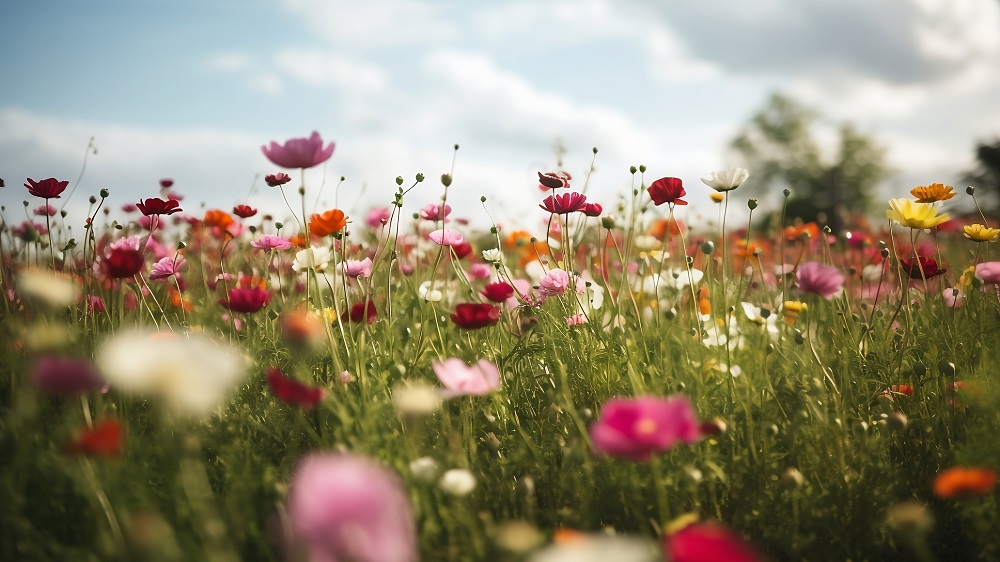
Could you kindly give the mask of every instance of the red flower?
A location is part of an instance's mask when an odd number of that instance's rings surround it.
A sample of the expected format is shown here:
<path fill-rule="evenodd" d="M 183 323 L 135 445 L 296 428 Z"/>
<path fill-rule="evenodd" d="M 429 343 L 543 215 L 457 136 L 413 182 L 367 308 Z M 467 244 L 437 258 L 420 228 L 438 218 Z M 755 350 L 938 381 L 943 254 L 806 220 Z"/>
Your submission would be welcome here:
<path fill-rule="evenodd" d="M 900 259 L 900 263 L 904 272 L 912 279 L 920 279 L 924 278 L 929 279 L 943 274 L 948 270 L 939 268 L 935 259 L 919 256 L 916 260 L 912 258 Z"/>
<path fill-rule="evenodd" d="M 334 143 L 330 142 L 324 149 L 322 137 L 315 130 L 310 137 L 290 139 L 283 146 L 272 141 L 269 146 L 262 146 L 262 153 L 275 165 L 286 168 L 310 168 L 321 164 L 330 158 L 334 151 Z"/>
<path fill-rule="evenodd" d="M 159 180 L 159 182 L 161 189 L 168 189 L 173 186 L 174 182 L 174 180 L 170 178 L 164 178 Z"/>
<path fill-rule="evenodd" d="M 158 198 L 149 198 L 136 204 L 136 206 L 145 216 L 160 215 L 170 215 L 182 210 L 179 206 L 178 200 L 169 199 L 165 200 Z"/>
<path fill-rule="evenodd" d="M 462 243 L 450 245 L 455 254 L 458 259 L 464 258 L 472 252 L 473 248 L 471 244 L 467 241 L 463 241 Z"/>
<path fill-rule="evenodd" d="M 499 320 L 501 311 L 500 307 L 488 304 L 466 303 L 457 305 L 455 312 L 451 316 L 452 321 L 460 327 L 467 329 L 477 329 L 496 324 Z"/>
<path fill-rule="evenodd" d="M 271 368 L 267 374 L 268 384 L 275 396 L 287 404 L 305 409 L 312 409 L 325 396 L 325 389 L 317 387 L 312 387 L 289 377 L 284 376 L 278 368 Z"/>
<path fill-rule="evenodd" d="M 54 178 L 50 178 L 38 181 L 28 178 L 24 185 L 28 190 L 31 195 L 45 199 L 54 198 L 60 198 L 62 193 L 68 186 L 69 181 L 59 181 Z"/>
<path fill-rule="evenodd" d="M 233 209 L 233 214 L 242 218 L 248 218 L 252 217 L 257 214 L 258 210 L 245 204 L 236 205 Z"/>
<path fill-rule="evenodd" d="M 540 186 L 549 189 L 566 188 L 570 188 L 569 180 L 571 179 L 570 175 L 564 172 L 548 172 L 546 173 L 538 172 L 539 182 Z"/>
<path fill-rule="evenodd" d="M 569 192 L 563 194 L 555 195 L 551 195 L 545 198 L 540 206 L 543 209 L 551 213 L 560 214 L 567 214 L 581 210 L 587 204 L 585 195 L 577 192 Z"/>
<path fill-rule="evenodd" d="M 353 304 L 349 311 L 345 311 L 342 316 L 341 321 L 358 323 L 364 320 L 369 324 L 374 323 L 377 319 L 377 312 L 375 304 L 371 299 L 366 302 L 361 302 Z"/>
<path fill-rule="evenodd" d="M 603 211 L 603 207 L 597 203 L 587 203 L 582 210 L 584 214 L 590 217 L 596 217 L 600 216 Z"/>
<path fill-rule="evenodd" d="M 83 429 L 78 436 L 65 444 L 65 452 L 72 454 L 81 454 L 89 456 L 116 457 L 120 455 L 124 436 L 124 431 L 120 423 L 112 418 L 107 418 L 100 421 L 91 429 Z"/>
<path fill-rule="evenodd" d="M 669 560 L 676 562 L 712 562 L 716 561 L 739 562 L 758 562 L 763 558 L 739 535 L 714 522 L 698 522 L 687 526 L 677 532 L 663 536 L 663 546 Z"/>
<path fill-rule="evenodd" d="M 273 295 L 269 291 L 256 287 L 250 287 L 248 288 L 233 288 L 228 293 L 228 299 L 220 299 L 219 303 L 223 306 L 234 312 L 243 313 L 254 313 L 268 305 Z"/>
<path fill-rule="evenodd" d="M 969 499 L 983 496 L 992 493 L 997 481 L 997 475 L 994 470 L 984 467 L 953 467 L 940 472 L 936 477 L 933 484 L 934 494 L 938 497 L 945 500 L 958 499 Z"/>
<path fill-rule="evenodd" d="M 278 173 L 274 174 L 269 174 L 264 177 L 266 184 L 270 187 L 277 187 L 290 182 L 292 178 L 288 174 L 282 173 Z"/>
<path fill-rule="evenodd" d="M 501 281 L 487 284 L 481 292 L 482 295 L 491 301 L 499 303 L 504 302 L 514 295 L 514 288 L 508 283 Z"/>
<path fill-rule="evenodd" d="M 145 263 L 143 256 L 138 250 L 130 247 L 112 248 L 103 262 L 103 267 L 104 271 L 109 277 L 119 279 L 128 278 L 132 277 L 144 269 Z"/>
<path fill-rule="evenodd" d="M 677 205 L 687 205 L 688 203 L 680 198 L 686 195 L 681 179 L 674 177 L 665 177 L 654 181 L 647 189 L 652 200 L 656 206 L 666 203 Z"/>

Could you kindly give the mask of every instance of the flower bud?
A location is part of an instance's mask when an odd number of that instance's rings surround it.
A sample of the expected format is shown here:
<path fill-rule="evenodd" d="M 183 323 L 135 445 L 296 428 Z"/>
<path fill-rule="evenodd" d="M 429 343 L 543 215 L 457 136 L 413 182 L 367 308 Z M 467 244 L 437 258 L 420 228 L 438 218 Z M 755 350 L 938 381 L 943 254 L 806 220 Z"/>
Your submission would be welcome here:
<path fill-rule="evenodd" d="M 102 198 L 106 198 L 110 196 L 110 191 L 106 188 L 102 188 L 99 193 Z"/>
<path fill-rule="evenodd" d="M 632 165 L 634 166 L 630 166 L 629 171 L 630 169 L 630 173 L 634 175 L 637 171 L 637 170 L 636 166 Z"/>
<path fill-rule="evenodd" d="M 700 245 L 700 249 L 705 255 L 709 255 L 713 253 L 715 247 L 714 242 L 710 241 L 706 241 Z"/>
<path fill-rule="evenodd" d="M 974 186 L 971 186 L 971 185 L 966 188 L 966 193 L 971 196 L 974 195 L 975 190 Z"/>
<path fill-rule="evenodd" d="M 401 186 L 403 184 L 404 180 L 404 179 L 402 176 L 398 176 L 395 178 L 395 182 L 397 186 Z"/>
<path fill-rule="evenodd" d="M 751 211 L 752 210 L 756 209 L 758 206 L 758 200 L 755 198 L 750 198 L 748 201 L 748 207 Z"/>
<path fill-rule="evenodd" d="M 450 174 L 446 173 L 441 175 L 441 182 L 444 186 L 445 187 L 449 187 L 452 183 L 452 177 Z"/>
<path fill-rule="evenodd" d="M 416 182 L 421 183 L 419 182 L 423 182 L 425 178 L 424 174 L 420 173 L 417 173 L 415 177 Z"/>

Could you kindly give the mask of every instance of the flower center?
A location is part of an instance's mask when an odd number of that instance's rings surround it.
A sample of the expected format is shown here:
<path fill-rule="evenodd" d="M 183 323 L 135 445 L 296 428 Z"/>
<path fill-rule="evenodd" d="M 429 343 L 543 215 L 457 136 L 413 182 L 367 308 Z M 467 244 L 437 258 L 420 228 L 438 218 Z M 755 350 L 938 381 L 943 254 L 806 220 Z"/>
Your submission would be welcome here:
<path fill-rule="evenodd" d="M 642 418 L 635 423 L 634 428 L 637 433 L 643 435 L 651 435 L 655 433 L 657 429 L 657 425 L 655 421 L 651 419 L 647 418 Z"/>

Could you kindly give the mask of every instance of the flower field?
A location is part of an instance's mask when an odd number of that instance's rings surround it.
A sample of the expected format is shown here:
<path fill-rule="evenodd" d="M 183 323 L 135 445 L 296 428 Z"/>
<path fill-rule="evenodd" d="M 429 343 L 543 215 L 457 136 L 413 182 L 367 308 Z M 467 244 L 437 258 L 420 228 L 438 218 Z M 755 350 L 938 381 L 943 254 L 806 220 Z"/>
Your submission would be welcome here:
<path fill-rule="evenodd" d="M 645 167 L 631 169 L 631 190 L 608 202 L 588 198 L 586 173 L 540 170 L 536 205 L 549 220 L 529 231 L 469 222 L 462 216 L 489 214 L 490 200 L 477 209 L 452 209 L 448 190 L 463 188 L 461 174 L 396 179 L 384 208 L 309 209 L 320 188 L 295 178 L 332 157 L 333 145 L 314 135 L 261 147 L 276 170 L 263 181 L 285 198 L 285 208 L 257 209 L 250 200 L 228 209 L 201 209 L 168 179 L 139 201 L 122 201 L 106 190 L 93 195 L 87 217 L 59 213 L 54 204 L 68 194 L 68 181 L 25 179 L 25 209 L 5 209 L 0 237 L 3 349 L 0 359 L 0 560 L 256 560 L 400 562 L 419 560 L 577 561 L 1000 560 L 996 473 L 999 467 L 1000 283 L 999 229 L 982 214 L 951 217 L 950 205 L 976 194 L 935 183 L 896 195 L 875 220 L 858 217 L 841 233 L 776 212 L 766 218 L 739 188 L 752 172 L 738 167 L 691 180 L 647 177 Z M 685 223 L 683 207 L 695 199 L 717 208 L 721 221 L 702 225 Z M 734 225 L 731 206 L 750 210 L 748 222 Z"/>

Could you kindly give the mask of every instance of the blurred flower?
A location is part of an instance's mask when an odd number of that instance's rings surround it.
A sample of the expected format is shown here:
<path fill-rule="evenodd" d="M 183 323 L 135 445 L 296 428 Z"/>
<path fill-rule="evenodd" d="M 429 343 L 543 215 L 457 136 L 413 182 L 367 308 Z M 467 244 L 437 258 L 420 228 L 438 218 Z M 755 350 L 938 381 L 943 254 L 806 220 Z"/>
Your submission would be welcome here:
<path fill-rule="evenodd" d="M 299 465 L 292 480 L 288 498 L 288 515 L 293 532 L 308 552 L 308 559 L 313 561 L 392 562 L 416 562 L 419 555 L 414 521 L 407 494 L 396 474 L 371 459 L 348 453 L 314 453 L 307 456 Z"/>
<path fill-rule="evenodd" d="M 689 444 L 696 442 L 701 438 L 697 417 L 688 399 L 682 395 L 663 399 L 652 397 L 643 397 L 632 399 L 613 398 L 603 405 L 600 418 L 589 428 L 596 452 L 640 461 L 648 460 L 653 454 L 665 451 L 682 441 Z"/>
<path fill-rule="evenodd" d="M 558 529 L 554 537 L 555 543 L 536 551 L 528 558 L 528 562 L 661 562 L 664 558 L 654 543 L 646 539 L 622 535 L 594 534 L 590 535 L 567 529 Z M 721 560 L 712 562 L 724 562 Z"/>
<path fill-rule="evenodd" d="M 318 344 L 325 334 L 324 324 L 318 314 L 300 307 L 292 311 L 281 314 L 278 321 L 283 338 L 290 343 L 301 345 L 311 345 Z"/>
<path fill-rule="evenodd" d="M 118 279 L 129 278 L 134 276 L 144 269 L 145 265 L 144 257 L 140 251 L 131 247 L 116 247 L 112 246 L 107 255 L 102 262 L 102 268 L 105 274 L 112 278 Z"/>
<path fill-rule="evenodd" d="M 503 281 L 496 282 L 487 284 L 481 292 L 482 295 L 492 302 L 501 303 L 506 301 L 514 295 L 514 287 Z"/>
<path fill-rule="evenodd" d="M 440 408 L 442 401 L 440 394 L 433 386 L 420 382 L 404 382 L 395 386 L 392 391 L 392 402 L 399 415 L 420 416 L 429 415 L 435 412 Z"/>
<path fill-rule="evenodd" d="M 944 274 L 947 270 L 939 268 L 935 259 L 918 256 L 917 259 L 911 258 L 904 258 L 899 260 L 902 270 L 912 279 L 930 279 Z"/>
<path fill-rule="evenodd" d="M 40 206 L 33 210 L 33 214 L 37 216 L 47 216 L 52 217 L 56 215 L 58 211 L 55 207 L 51 205 L 46 204 L 41 206 Z"/>
<path fill-rule="evenodd" d="M 922 203 L 931 203 L 948 200 L 956 195 L 951 185 L 946 186 L 940 183 L 934 183 L 927 186 L 920 186 L 913 188 L 910 192 L 917 202 Z"/>
<path fill-rule="evenodd" d="M 567 214 L 582 210 L 587 203 L 586 196 L 577 191 L 547 196 L 539 207 L 549 212 L 556 214 Z"/>
<path fill-rule="evenodd" d="M 596 217 L 600 216 L 603 211 L 603 207 L 597 203 L 587 203 L 581 211 L 588 217 Z"/>
<path fill-rule="evenodd" d="M 539 184 L 539 188 L 543 191 L 560 188 L 569 188 L 571 177 L 568 173 L 560 171 L 561 172 L 545 172 L 547 173 L 538 172 Z"/>
<path fill-rule="evenodd" d="M 17 273 L 17 288 L 19 293 L 25 297 L 43 302 L 53 307 L 65 307 L 74 304 L 79 292 L 79 286 L 69 277 L 51 270 L 33 267 L 29 267 Z"/>
<path fill-rule="evenodd" d="M 981 280 L 986 284 L 1000 284 L 1000 261 L 994 261 L 992 262 L 984 262 L 980 263 L 975 266 L 975 277 Z"/>
<path fill-rule="evenodd" d="M 452 210 L 451 206 L 444 204 L 429 203 L 420 209 L 419 214 L 420 217 L 425 220 L 436 221 L 443 221 L 449 216 Z"/>
<path fill-rule="evenodd" d="M 318 387 L 313 387 L 286 376 L 277 368 L 268 369 L 266 377 L 269 386 L 274 395 L 282 401 L 290 405 L 300 407 L 306 410 L 313 409 L 325 394 L 325 389 Z"/>
<path fill-rule="evenodd" d="M 958 499 L 969 499 L 984 496 L 991 493 L 997 483 L 997 475 L 994 470 L 984 467 L 953 467 L 940 472 L 935 478 L 933 486 L 934 494 L 938 497 L 945 500 Z"/>
<path fill-rule="evenodd" d="M 718 192 L 714 191 L 709 194 L 710 200 L 716 203 L 721 203 L 725 198 L 724 192 Z"/>
<path fill-rule="evenodd" d="M 292 178 L 286 173 L 278 173 L 274 174 L 269 174 L 265 176 L 265 183 L 270 187 L 277 187 L 285 184 L 291 181 Z"/>
<path fill-rule="evenodd" d="M 430 240 L 439 245 L 446 246 L 452 246 L 460 244 L 464 242 L 464 238 L 462 234 L 456 230 L 444 229 L 440 229 L 429 233 L 427 236 Z"/>
<path fill-rule="evenodd" d="M 317 271 L 321 271 L 326 268 L 333 257 L 330 248 L 323 246 L 312 246 L 296 253 L 292 267 L 294 271 L 299 272 L 305 269 L 313 269 Z"/>
<path fill-rule="evenodd" d="M 234 312 L 243 313 L 256 313 L 270 303 L 272 296 L 271 292 L 257 287 L 250 287 L 244 288 L 239 287 L 228 290 L 227 298 L 220 299 L 219 304 L 228 309 Z"/>
<path fill-rule="evenodd" d="M 321 164 L 330 158 L 333 154 L 335 145 L 331 141 L 324 149 L 322 137 L 315 130 L 309 138 L 294 138 L 289 140 L 282 146 L 273 141 L 268 146 L 261 146 L 263 154 L 273 163 L 278 166 L 291 169 L 298 168 L 310 168 Z"/>
<path fill-rule="evenodd" d="M 163 178 L 159 180 L 160 189 L 164 190 L 168 189 L 174 185 L 174 180 L 170 178 Z"/>
<path fill-rule="evenodd" d="M 485 261 L 496 264 L 501 264 L 505 263 L 505 256 L 502 250 L 498 248 L 492 248 L 482 251 L 482 256 Z"/>
<path fill-rule="evenodd" d="M 955 287 L 947 287 L 942 293 L 942 297 L 947 307 L 952 308 L 961 308 L 964 304 L 965 298 L 961 290 Z"/>
<path fill-rule="evenodd" d="M 61 195 L 68 186 L 69 181 L 59 181 L 54 178 L 50 178 L 37 181 L 27 177 L 27 183 L 23 184 L 30 194 L 36 197 L 43 198 L 47 200 L 51 198 L 61 198 Z"/>
<path fill-rule="evenodd" d="M 438 463 L 433 458 L 425 456 L 410 462 L 409 466 L 411 473 L 415 478 L 424 482 L 429 483 L 435 480 L 440 470 Z"/>
<path fill-rule="evenodd" d="M 28 379 L 35 388 L 49 393 L 63 395 L 72 395 L 84 393 L 102 388 L 105 384 L 90 361 L 83 359 L 64 358 L 44 355 L 35 360 Z"/>
<path fill-rule="evenodd" d="M 179 202 L 175 200 L 165 200 L 158 198 L 148 198 L 137 203 L 136 206 L 144 216 L 165 215 L 170 215 L 182 210 L 179 206 Z"/>
<path fill-rule="evenodd" d="M 806 293 L 818 294 L 829 300 L 842 292 L 845 279 L 844 275 L 836 268 L 827 266 L 815 261 L 810 261 L 800 265 L 796 272 L 796 281 L 800 290 Z"/>
<path fill-rule="evenodd" d="M 332 209 L 319 214 L 312 214 L 309 223 L 309 233 L 314 236 L 323 237 L 339 232 L 346 227 L 348 218 L 343 211 L 336 209 Z"/>
<path fill-rule="evenodd" d="M 430 302 L 438 302 L 442 300 L 443 296 L 442 292 L 439 290 L 434 288 L 434 282 L 430 280 L 426 280 L 418 287 L 418 295 L 420 299 Z"/>
<path fill-rule="evenodd" d="M 569 274 L 565 271 L 558 268 L 554 268 L 545 273 L 539 280 L 539 293 L 545 296 L 557 296 L 563 294 L 569 286 L 570 280 Z"/>
<path fill-rule="evenodd" d="M 681 178 L 673 177 L 664 177 L 653 182 L 647 189 L 654 205 L 658 206 L 667 203 L 671 205 L 687 205 L 688 203 L 680 198 L 686 196 L 686 191 L 683 186 Z"/>
<path fill-rule="evenodd" d="M 241 218 L 248 218 L 252 217 L 256 215 L 258 210 L 245 204 L 238 204 L 233 209 L 233 214 Z"/>
<path fill-rule="evenodd" d="M 718 192 L 724 192 L 736 189 L 749 178 L 749 171 L 740 167 L 727 169 L 713 172 L 711 176 L 700 178 L 703 183 Z"/>
<path fill-rule="evenodd" d="M 501 311 L 500 307 L 488 304 L 468 303 L 464 303 L 456 306 L 456 310 L 451 316 L 452 322 L 461 327 L 467 329 L 478 329 L 496 324 L 499 320 Z"/>
<path fill-rule="evenodd" d="M 784 301 L 781 309 L 787 325 L 793 325 L 801 312 L 807 310 L 807 304 L 800 301 Z"/>
<path fill-rule="evenodd" d="M 374 301 L 370 300 L 362 302 L 358 302 L 352 305 L 349 310 L 344 312 L 341 317 L 341 322 L 348 322 L 359 323 L 363 321 L 370 325 L 377 320 L 377 311 Z"/>
<path fill-rule="evenodd" d="M 451 358 L 440 362 L 432 362 L 433 369 L 440 382 L 444 385 L 447 391 L 441 394 L 447 398 L 470 395 L 486 395 L 500 388 L 500 375 L 497 367 L 484 358 L 471 367 L 459 358 Z"/>
<path fill-rule="evenodd" d="M 454 496 L 466 496 L 474 490 L 477 484 L 476 478 L 469 470 L 459 468 L 446 471 L 441 477 L 438 483 L 439 487 L 447 493 Z"/>
<path fill-rule="evenodd" d="M 742 537 L 716 523 L 708 522 L 698 522 L 686 526 L 678 531 L 666 534 L 663 539 L 663 547 L 668 559 L 672 562 L 759 562 L 763 559 Z"/>
<path fill-rule="evenodd" d="M 231 215 L 220 209 L 211 209 L 206 211 L 203 222 L 206 226 L 226 230 L 234 221 Z"/>
<path fill-rule="evenodd" d="M 91 294 L 87 296 L 87 309 L 88 313 L 98 313 L 96 314 L 104 313 L 106 309 L 103 299 L 99 296 Z"/>
<path fill-rule="evenodd" d="M 363 260 L 354 260 L 352 259 L 344 260 L 341 265 L 345 275 L 352 277 L 362 277 L 367 278 L 371 276 L 373 264 L 371 258 L 366 258 Z"/>
<path fill-rule="evenodd" d="M 451 245 L 452 251 L 457 259 L 462 259 L 469 255 L 472 251 L 472 245 L 467 241 L 463 239 L 461 242 Z M 477 264 L 473 264 L 474 267 Z M 490 275 L 487 273 L 487 277 Z"/>
<path fill-rule="evenodd" d="M 66 452 L 72 454 L 80 454 L 88 456 L 114 458 L 120 455 L 124 438 L 124 430 L 119 422 L 112 418 L 106 418 L 97 422 L 92 429 L 85 428 L 73 439 L 64 445 Z"/>
<path fill-rule="evenodd" d="M 579 313 L 572 316 L 566 317 L 565 320 L 568 326 L 574 326 L 588 323 L 588 319 L 586 315 L 582 313 Z"/>
<path fill-rule="evenodd" d="M 292 243 L 288 240 L 279 236 L 273 235 L 264 235 L 258 240 L 249 242 L 251 246 L 265 251 L 278 250 L 286 250 L 292 248 Z"/>
<path fill-rule="evenodd" d="M 887 218 L 896 221 L 905 227 L 920 229 L 928 229 L 933 228 L 950 219 L 947 213 L 938 214 L 937 208 L 928 203 L 919 203 L 903 198 L 889 199 L 890 209 L 886 211 Z"/>
<path fill-rule="evenodd" d="M 995 242 L 1000 236 L 1000 229 L 987 227 L 986 225 L 978 224 L 971 224 L 963 227 L 963 234 L 966 238 L 976 242 Z"/>
<path fill-rule="evenodd" d="M 371 228 L 378 228 L 387 224 L 392 215 L 390 209 L 383 207 L 376 207 L 369 210 L 366 216 L 366 224 Z"/>
<path fill-rule="evenodd" d="M 186 259 L 168 256 L 159 260 L 151 266 L 150 280 L 164 280 L 176 275 L 180 272 L 186 264 Z"/>

